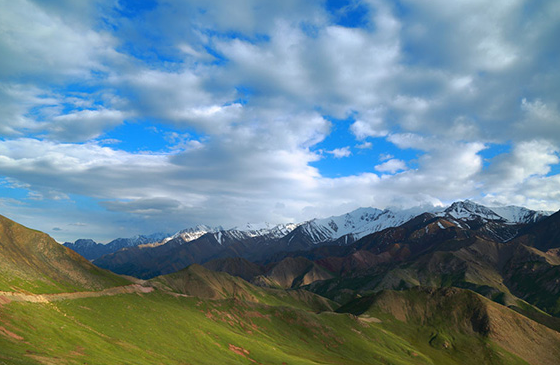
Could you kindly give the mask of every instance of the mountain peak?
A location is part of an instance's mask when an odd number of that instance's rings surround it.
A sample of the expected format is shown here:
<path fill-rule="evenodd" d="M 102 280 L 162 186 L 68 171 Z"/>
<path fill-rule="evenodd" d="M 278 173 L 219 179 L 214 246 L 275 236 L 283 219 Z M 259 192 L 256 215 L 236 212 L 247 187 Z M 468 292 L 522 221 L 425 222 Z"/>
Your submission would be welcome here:
<path fill-rule="evenodd" d="M 444 214 L 453 218 L 458 219 L 473 219 L 477 217 L 488 220 L 505 220 L 505 219 L 490 209 L 482 205 L 476 203 L 470 200 L 461 201 L 455 202 L 450 206 L 443 211 Z"/>
<path fill-rule="evenodd" d="M 509 206 L 491 207 L 493 211 L 510 222 L 517 223 L 532 223 L 537 222 L 550 215 L 555 212 L 549 211 L 536 211 L 532 210 L 522 207 L 510 205 Z"/>

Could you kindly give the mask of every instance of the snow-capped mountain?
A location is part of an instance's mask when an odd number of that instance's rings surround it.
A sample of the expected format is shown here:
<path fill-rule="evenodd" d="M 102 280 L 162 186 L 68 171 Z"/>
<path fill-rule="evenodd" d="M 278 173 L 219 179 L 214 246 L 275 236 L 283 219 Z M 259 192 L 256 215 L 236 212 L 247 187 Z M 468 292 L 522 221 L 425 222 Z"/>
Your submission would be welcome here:
<path fill-rule="evenodd" d="M 509 225 L 533 223 L 547 216 L 552 212 L 530 210 L 526 208 L 513 206 L 494 208 L 490 208 L 467 200 L 453 203 L 447 207 L 420 207 L 403 210 L 395 209 L 380 210 L 375 208 L 360 208 L 343 215 L 320 219 L 315 219 L 299 224 L 291 235 L 290 240 L 298 238 L 316 244 L 336 241 L 344 237 L 344 241 L 339 241 L 338 244 L 349 244 L 367 235 L 392 227 L 398 226 L 423 213 L 430 213 L 447 219 L 461 226 L 473 221 L 493 222 L 487 227 L 489 231 L 499 229 L 494 225 Z M 496 232 L 495 235 L 503 240 L 511 239 L 518 230 L 510 230 L 506 232 Z"/>
<path fill-rule="evenodd" d="M 473 202 L 469 200 L 454 202 L 452 205 L 439 212 L 436 212 L 436 215 L 449 218 L 461 220 L 473 220 L 479 218 L 486 220 L 495 220 L 499 221 L 505 219 L 490 209 L 482 205 Z"/>
<path fill-rule="evenodd" d="M 263 225 L 247 224 L 246 226 L 233 228 L 222 233 L 219 237 L 218 242 L 222 242 L 223 235 L 228 235 L 235 239 L 242 240 L 244 239 L 260 237 L 272 240 L 275 239 L 279 239 L 285 236 L 294 230 L 298 225 L 290 223 L 286 224 L 272 225 L 267 223 L 261 224 Z"/>
<path fill-rule="evenodd" d="M 317 243 L 332 242 L 345 237 L 345 243 L 350 243 L 369 234 L 377 232 L 390 227 L 394 227 L 402 224 L 419 214 L 418 211 L 414 209 L 395 211 L 387 209 L 383 210 L 372 208 L 360 208 L 343 215 L 320 219 L 314 219 L 299 225 L 295 231 L 301 236 L 303 236 L 313 243 Z"/>
<path fill-rule="evenodd" d="M 475 203 L 469 200 L 454 202 L 452 205 L 435 212 L 437 216 L 466 221 L 478 219 L 485 221 L 501 221 L 507 224 L 524 224 L 536 222 L 553 213 L 553 212 L 531 210 L 523 207 L 515 206 L 489 207 Z"/>
<path fill-rule="evenodd" d="M 256 224 L 248 224 L 244 226 L 231 228 L 227 230 L 221 227 L 212 227 L 201 225 L 183 230 L 178 232 L 172 236 L 166 238 L 159 244 L 163 244 L 178 238 L 184 243 L 193 241 L 201 237 L 206 234 L 211 234 L 220 245 L 226 240 L 242 240 L 260 237 L 267 239 L 278 239 L 285 236 L 293 230 L 298 225 L 292 224 L 285 224 L 273 225 L 266 223 L 258 225 Z"/>
<path fill-rule="evenodd" d="M 520 225 L 534 223 L 549 215 L 549 212 L 540 211 L 539 212 L 516 206 L 498 207 L 490 208 L 473 202 L 469 200 L 454 202 L 451 206 L 436 211 L 434 215 L 444 218 L 462 228 L 473 229 L 486 238 L 500 242 L 508 242 L 519 234 Z"/>
<path fill-rule="evenodd" d="M 428 220 L 437 221 L 437 226 L 443 230 L 455 224 L 459 229 L 474 232 L 484 238 L 498 242 L 507 242 L 517 236 L 525 221 L 534 219 L 545 212 L 534 212 L 524 208 L 515 207 L 499 210 L 500 214 L 489 208 L 471 201 L 454 202 L 450 207 L 420 207 L 406 210 L 390 209 L 360 208 L 343 215 L 310 220 L 299 224 L 250 224 L 225 230 L 220 227 L 199 226 L 180 231 L 157 244 L 132 247 L 101 257 L 93 262 L 97 265 L 118 273 L 148 278 L 176 271 L 194 263 L 202 264 L 211 260 L 225 258 L 240 257 L 254 262 L 271 263 L 281 259 L 291 252 L 306 252 L 322 246 L 331 246 L 331 249 L 325 248 L 326 252 L 343 251 L 359 240 L 374 233 L 410 222 L 416 217 L 421 216 Z"/>
<path fill-rule="evenodd" d="M 129 247 L 137 246 L 143 244 L 147 244 L 157 242 L 159 242 L 164 239 L 170 235 L 167 233 L 156 233 L 148 235 L 139 235 L 128 238 L 118 238 L 108 243 L 107 246 L 108 246 L 120 249 L 122 248 Z"/>
<path fill-rule="evenodd" d="M 549 211 L 536 211 L 528 209 L 523 207 L 513 206 L 502 206 L 500 207 L 490 207 L 490 209 L 500 216 L 506 220 L 511 223 L 519 223 L 523 224 L 530 223 L 534 223 L 554 213 L 555 212 Z"/>
<path fill-rule="evenodd" d="M 180 238 L 184 243 L 189 242 L 195 240 L 208 233 L 214 233 L 222 231 L 224 229 L 221 227 L 212 227 L 204 225 L 196 225 L 198 226 L 185 229 L 178 232 L 171 236 L 164 238 L 159 244 L 164 244 L 174 239 Z"/>

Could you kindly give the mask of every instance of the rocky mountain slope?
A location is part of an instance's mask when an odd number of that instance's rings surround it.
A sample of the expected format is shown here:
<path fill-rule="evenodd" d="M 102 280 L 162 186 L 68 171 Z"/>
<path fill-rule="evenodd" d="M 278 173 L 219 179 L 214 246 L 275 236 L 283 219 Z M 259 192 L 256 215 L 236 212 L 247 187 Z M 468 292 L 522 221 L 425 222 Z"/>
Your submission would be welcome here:
<path fill-rule="evenodd" d="M 0 291 L 25 291 L 33 293 L 50 293 L 85 290 L 100 290 L 114 286 L 128 284 L 128 281 L 112 273 L 97 267 L 73 251 L 59 244 L 46 234 L 20 225 L 0 215 Z"/>

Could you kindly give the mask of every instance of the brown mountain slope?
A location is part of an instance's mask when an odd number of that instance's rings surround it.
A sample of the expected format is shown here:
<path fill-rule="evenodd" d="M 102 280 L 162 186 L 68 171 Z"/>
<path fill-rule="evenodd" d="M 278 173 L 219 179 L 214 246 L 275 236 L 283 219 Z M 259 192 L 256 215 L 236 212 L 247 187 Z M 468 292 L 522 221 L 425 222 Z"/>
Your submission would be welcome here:
<path fill-rule="evenodd" d="M 251 281 L 255 277 L 263 274 L 264 270 L 261 266 L 257 264 L 240 257 L 235 257 L 231 258 L 223 258 L 212 260 L 201 265 L 210 270 L 221 272 L 225 272 L 233 276 L 240 277 L 247 281 Z"/>
<path fill-rule="evenodd" d="M 59 244 L 46 234 L 27 228 L 0 215 L 0 290 L 20 292 L 25 291 L 37 294 L 87 290 L 101 290 L 112 286 L 131 284 L 127 280 L 105 270 L 100 269 L 73 251 Z"/>
<path fill-rule="evenodd" d="M 560 333 L 544 326 L 508 308 L 487 299 L 471 291 L 455 288 L 422 288 L 418 287 L 403 291 L 385 291 L 355 300 L 336 310 L 366 317 L 383 318 L 389 327 L 400 328 L 404 325 L 419 329 L 408 333 L 413 341 L 423 342 L 435 348 L 460 352 L 462 348 L 462 334 L 471 339 L 477 338 L 482 345 L 497 345 L 505 350 L 518 356 L 531 364 L 554 365 L 560 358 Z"/>
<path fill-rule="evenodd" d="M 550 216 L 545 218 L 533 225 L 522 231 L 518 238 L 515 239 L 516 242 L 522 243 L 528 246 L 532 246 L 542 251 L 546 251 L 557 248 L 560 248 L 560 211 Z"/>
<path fill-rule="evenodd" d="M 242 279 L 230 275 L 225 273 L 217 272 L 207 269 L 202 266 L 197 264 L 193 264 L 184 269 L 172 274 L 164 275 L 148 280 L 156 287 L 185 295 L 210 299 L 218 299 L 235 298 L 254 302 L 258 301 L 255 295 L 252 285 Z"/>
<path fill-rule="evenodd" d="M 272 305 L 288 305 L 315 311 L 332 311 L 337 304 L 325 298 L 304 290 L 286 290 L 258 287 L 238 277 L 235 277 L 223 272 L 217 272 L 209 270 L 199 264 L 194 264 L 178 272 L 153 278 L 148 281 L 151 285 L 161 290 L 174 292 L 180 295 L 209 299 L 232 299 Z"/>
<path fill-rule="evenodd" d="M 532 243 L 536 246 L 545 238 L 556 237 L 557 219 L 556 214 L 538 223 L 546 234 L 538 235 L 538 231 L 532 230 L 519 238 L 508 242 L 498 242 L 487 239 L 474 231 L 440 218 L 431 218 L 427 215 L 418 217 L 400 227 L 390 228 L 366 237 L 354 243 L 361 249 L 343 257 L 323 258 L 315 262 L 339 275 L 334 279 L 312 283 L 307 289 L 342 303 L 357 295 L 365 295 L 385 289 L 402 289 L 418 286 L 443 287 L 457 287 L 472 290 L 505 305 L 517 307 L 520 298 L 553 316 L 560 316 L 560 257 L 557 249 L 550 249 L 546 252 L 524 244 Z M 354 258 L 358 253 L 361 260 Z M 344 266 L 349 261 L 354 264 Z"/>
<path fill-rule="evenodd" d="M 259 285 L 264 286 L 287 288 L 293 288 L 309 284 L 316 281 L 329 279 L 334 276 L 313 262 L 303 257 L 298 257 L 294 258 L 288 257 L 279 262 L 270 266 L 268 271 L 262 276 L 254 278 L 253 282 Z"/>
<path fill-rule="evenodd" d="M 560 257 L 543 252 L 533 247 L 529 247 L 518 243 L 512 257 L 503 272 L 504 280 L 513 294 L 551 314 L 560 317 Z"/>

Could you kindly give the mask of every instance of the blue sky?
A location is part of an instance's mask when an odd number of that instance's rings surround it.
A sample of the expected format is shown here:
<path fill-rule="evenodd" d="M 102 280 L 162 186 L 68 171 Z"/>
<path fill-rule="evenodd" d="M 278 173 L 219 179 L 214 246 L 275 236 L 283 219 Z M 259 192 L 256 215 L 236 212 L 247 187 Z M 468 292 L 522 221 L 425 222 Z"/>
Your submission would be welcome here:
<path fill-rule="evenodd" d="M 546 210 L 560 210 L 560 70 L 560 4 L 556 1 L 502 0 L 496 1 L 328 0 L 324 1 L 192 0 L 141 1 L 107 0 L 77 2 L 68 0 L 42 1 L 0 1 L 0 214 L 46 232 L 61 241 L 89 238 L 104 242 L 116 237 L 161 231 L 170 232 L 198 224 L 233 226 L 251 222 L 285 223 L 344 213 L 361 206 L 408 207 L 424 204 L 445 204 L 465 198 L 489 205 L 511 204 Z"/>

